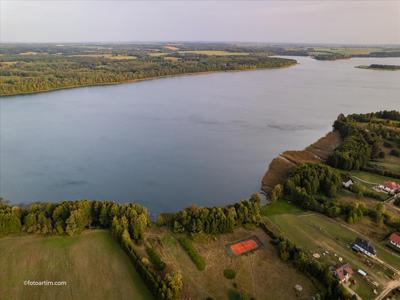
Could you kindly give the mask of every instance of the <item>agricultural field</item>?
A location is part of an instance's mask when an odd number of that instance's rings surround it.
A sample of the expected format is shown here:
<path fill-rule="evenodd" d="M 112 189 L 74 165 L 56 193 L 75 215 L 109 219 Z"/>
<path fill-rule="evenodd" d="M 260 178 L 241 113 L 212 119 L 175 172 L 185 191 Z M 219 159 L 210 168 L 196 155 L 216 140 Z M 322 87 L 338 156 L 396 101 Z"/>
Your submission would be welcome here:
<path fill-rule="evenodd" d="M 169 268 L 181 270 L 184 280 L 183 299 L 205 299 L 209 297 L 216 299 L 239 299 L 240 295 L 244 295 L 258 299 L 265 299 L 267 295 L 269 299 L 293 299 L 297 296 L 293 287 L 299 283 L 304 289 L 297 299 L 308 299 L 318 291 L 315 285 L 304 275 L 280 259 L 274 246 L 270 243 L 270 239 L 261 228 L 250 229 L 238 228 L 233 233 L 214 236 L 208 235 L 196 236 L 193 240 L 193 245 L 200 256 L 204 258 L 205 264 L 205 269 L 200 271 L 179 244 L 178 239 L 181 235 L 177 235 L 165 228 L 152 228 L 146 234 L 147 240 L 159 253 Z M 227 245 L 246 239 L 255 236 L 263 245 L 251 253 L 236 256 L 229 252 Z M 227 279 L 224 275 L 225 270 L 233 270 L 235 279 Z"/>
<path fill-rule="evenodd" d="M 144 300 L 153 299 L 129 259 L 108 231 L 100 230 L 90 230 L 76 237 L 57 236 L 45 237 L 36 235 L 7 237 L 0 238 L 0 299 L 6 299 L 131 299 Z M 52 281 L 67 281 L 67 286 L 24 286 L 24 280 L 39 281 L 47 280 Z"/>
<path fill-rule="evenodd" d="M 86 54 L 72 55 L 69 56 L 73 57 L 86 57 L 101 58 L 105 58 L 115 60 L 128 60 L 137 59 L 137 57 L 136 56 L 120 55 L 106 54 L 98 54 L 95 53 L 91 54 Z"/>
<path fill-rule="evenodd" d="M 341 262 L 347 262 L 352 266 L 353 270 L 362 269 L 368 273 L 367 279 L 360 277 L 358 281 L 358 286 L 350 287 L 357 292 L 363 293 L 364 299 L 374 299 L 373 288 L 380 292 L 391 279 L 391 271 L 385 266 L 388 264 L 400 270 L 400 256 L 387 249 L 383 241 L 379 242 L 373 242 L 378 254 L 378 258 L 384 261 L 385 265 L 366 257 L 351 250 L 351 243 L 358 237 L 364 237 L 364 233 L 370 234 L 372 232 L 358 232 L 357 225 L 350 227 L 346 223 L 332 219 L 316 213 L 305 212 L 301 213 L 298 212 L 294 213 L 281 213 L 268 215 L 266 218 L 276 230 L 303 249 L 308 251 L 311 255 L 316 254 L 320 255 L 319 260 L 334 265 Z M 383 232 L 378 229 L 374 233 L 379 238 L 383 237 Z M 380 285 L 374 288 L 371 282 L 376 282 Z M 367 290 L 362 286 L 370 286 Z"/>
<path fill-rule="evenodd" d="M 372 52 L 380 51 L 383 49 L 379 48 L 368 48 L 364 47 L 354 48 L 333 48 L 330 47 L 326 48 L 314 48 L 315 52 L 326 52 L 337 53 L 345 55 L 360 55 L 360 54 L 364 55 L 369 54 Z"/>
<path fill-rule="evenodd" d="M 249 55 L 249 53 L 247 52 L 235 52 L 219 50 L 192 50 L 194 51 L 188 50 L 190 51 L 179 51 L 179 53 L 197 54 L 201 55 L 216 56 L 238 56 Z"/>

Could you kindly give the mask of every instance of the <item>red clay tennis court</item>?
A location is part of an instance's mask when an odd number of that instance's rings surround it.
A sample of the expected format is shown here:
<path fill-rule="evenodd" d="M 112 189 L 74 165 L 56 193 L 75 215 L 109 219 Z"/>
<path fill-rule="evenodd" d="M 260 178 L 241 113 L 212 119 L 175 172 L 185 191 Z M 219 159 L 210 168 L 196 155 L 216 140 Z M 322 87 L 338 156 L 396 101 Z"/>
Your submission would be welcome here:
<path fill-rule="evenodd" d="M 259 247 L 259 244 L 253 239 L 249 239 L 230 245 L 230 250 L 236 255 L 241 255 L 247 252 L 254 250 Z"/>

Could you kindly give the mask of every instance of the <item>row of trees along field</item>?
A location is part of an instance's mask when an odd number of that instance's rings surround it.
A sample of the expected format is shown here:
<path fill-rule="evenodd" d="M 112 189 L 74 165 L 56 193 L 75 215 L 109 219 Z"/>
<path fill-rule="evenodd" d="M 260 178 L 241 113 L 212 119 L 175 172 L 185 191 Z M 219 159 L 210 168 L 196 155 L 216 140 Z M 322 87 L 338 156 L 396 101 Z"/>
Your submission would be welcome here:
<path fill-rule="evenodd" d="M 193 206 L 185 209 L 174 214 L 161 214 L 158 218 L 157 223 L 160 225 L 168 225 L 177 233 L 181 233 L 186 232 L 192 234 L 201 233 L 216 234 L 232 232 L 235 227 L 248 224 L 257 224 L 260 219 L 260 200 L 259 195 L 255 194 L 251 196 L 250 200 L 244 200 L 238 203 L 224 207 L 216 207 L 210 208 Z"/>
<path fill-rule="evenodd" d="M 179 271 L 167 270 L 164 263 L 152 249 L 148 248 L 146 253 L 150 253 L 150 261 L 145 257 L 140 255 L 135 248 L 134 237 L 131 232 L 128 219 L 123 215 L 120 217 L 114 217 L 111 226 L 111 231 L 131 259 L 135 267 L 156 299 L 167 300 L 173 300 L 180 299 L 180 295 L 183 287 L 183 280 L 182 275 Z M 157 261 L 157 265 L 153 264 L 156 259 Z"/>
<path fill-rule="evenodd" d="M 297 61 L 289 59 L 269 57 L 264 54 L 214 56 L 189 53 L 176 52 L 168 55 L 176 59 L 168 60 L 161 56 L 151 56 L 143 54 L 122 59 L 115 59 L 111 57 L 93 56 L 74 56 L 42 54 L 38 55 L 19 55 L 5 54 L 0 57 L 0 96 L 45 91 L 63 88 L 82 86 L 107 84 L 137 80 L 156 77 L 190 73 L 214 71 L 242 70 L 264 68 L 275 68 L 293 65 Z"/>

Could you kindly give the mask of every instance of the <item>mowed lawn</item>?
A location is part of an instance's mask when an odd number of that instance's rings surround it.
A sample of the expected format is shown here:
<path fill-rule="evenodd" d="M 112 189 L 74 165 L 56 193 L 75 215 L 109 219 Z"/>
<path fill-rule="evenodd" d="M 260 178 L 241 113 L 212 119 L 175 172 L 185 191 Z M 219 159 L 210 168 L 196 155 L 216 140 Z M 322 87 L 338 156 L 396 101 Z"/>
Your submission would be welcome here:
<path fill-rule="evenodd" d="M 0 238 L 0 299 L 133 299 L 137 300 L 146 299 L 152 299 L 151 295 L 139 276 L 128 257 L 123 251 L 108 231 L 98 230 L 92 230 L 75 237 L 54 236 L 48 237 L 33 235 Z M 24 280 L 39 281 L 66 281 L 68 286 L 24 286 Z"/>
<path fill-rule="evenodd" d="M 299 244 L 299 246 L 313 250 L 317 247 L 325 246 L 332 249 L 345 256 L 351 258 L 355 256 L 359 258 L 359 256 L 350 250 L 350 244 L 357 238 L 363 235 L 345 224 L 340 223 L 335 220 L 316 213 L 295 214 L 297 215 L 287 214 L 275 215 L 269 217 L 282 231 L 290 239 Z M 386 249 L 386 247 L 375 242 L 374 245 L 378 253 L 378 257 L 395 268 L 400 269 L 400 257 L 394 253 Z"/>
<path fill-rule="evenodd" d="M 363 171 L 353 171 L 352 170 L 351 175 L 361 179 L 368 182 L 372 183 L 372 185 L 375 184 L 382 184 L 386 181 L 394 181 L 399 182 L 400 180 L 385 176 L 383 176 L 376 174 Z"/>

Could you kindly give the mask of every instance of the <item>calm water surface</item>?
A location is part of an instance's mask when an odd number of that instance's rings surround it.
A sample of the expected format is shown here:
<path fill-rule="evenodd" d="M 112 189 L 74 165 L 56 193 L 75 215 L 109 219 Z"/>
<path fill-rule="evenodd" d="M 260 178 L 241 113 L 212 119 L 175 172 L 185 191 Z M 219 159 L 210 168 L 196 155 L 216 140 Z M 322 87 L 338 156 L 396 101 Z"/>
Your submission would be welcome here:
<path fill-rule="evenodd" d="M 287 149 L 302 149 L 330 130 L 333 121 L 339 113 L 366 112 L 387 109 L 400 109 L 400 72 L 366 70 L 353 67 L 357 65 L 375 63 L 400 64 L 400 59 L 356 59 L 325 62 L 304 58 L 296 58 L 301 64 L 287 69 L 226 73 L 180 77 L 113 86 L 81 88 L 33 95 L 0 98 L 0 196 L 16 203 L 38 201 L 55 201 L 86 198 L 141 202 L 153 212 L 177 210 L 193 203 L 201 205 L 218 205 L 236 201 L 259 190 L 261 179 L 270 161 L 278 154 Z"/>

